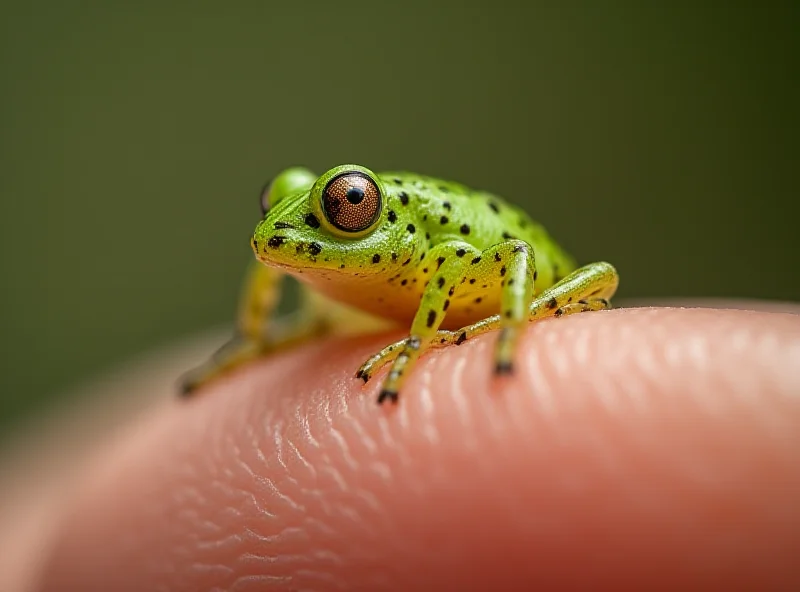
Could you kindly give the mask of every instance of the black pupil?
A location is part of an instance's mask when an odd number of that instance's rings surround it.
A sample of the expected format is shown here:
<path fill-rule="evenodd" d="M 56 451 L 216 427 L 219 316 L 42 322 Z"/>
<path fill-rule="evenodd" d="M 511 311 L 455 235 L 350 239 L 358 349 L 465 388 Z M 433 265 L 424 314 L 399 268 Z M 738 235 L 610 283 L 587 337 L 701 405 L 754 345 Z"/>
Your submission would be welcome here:
<path fill-rule="evenodd" d="M 356 187 L 352 187 L 347 190 L 346 197 L 351 204 L 356 205 L 362 202 L 365 196 L 364 191 L 360 188 Z"/>

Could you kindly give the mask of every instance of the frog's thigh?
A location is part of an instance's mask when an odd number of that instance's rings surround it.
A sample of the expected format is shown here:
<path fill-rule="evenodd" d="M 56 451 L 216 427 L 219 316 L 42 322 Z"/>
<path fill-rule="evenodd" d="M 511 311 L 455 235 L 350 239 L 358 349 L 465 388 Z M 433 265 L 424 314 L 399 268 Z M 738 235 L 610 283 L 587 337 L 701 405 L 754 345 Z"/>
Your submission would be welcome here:
<path fill-rule="evenodd" d="M 428 253 L 427 257 L 437 268 L 425 286 L 419 306 L 412 323 L 409 337 L 403 342 L 393 362 L 392 367 L 384 382 L 378 401 L 379 404 L 388 399 L 395 403 L 406 377 L 423 351 L 429 347 L 437 335 L 449 305 L 449 300 L 463 276 L 466 266 L 466 248 L 462 242 L 452 244 L 446 243 L 438 245 Z"/>

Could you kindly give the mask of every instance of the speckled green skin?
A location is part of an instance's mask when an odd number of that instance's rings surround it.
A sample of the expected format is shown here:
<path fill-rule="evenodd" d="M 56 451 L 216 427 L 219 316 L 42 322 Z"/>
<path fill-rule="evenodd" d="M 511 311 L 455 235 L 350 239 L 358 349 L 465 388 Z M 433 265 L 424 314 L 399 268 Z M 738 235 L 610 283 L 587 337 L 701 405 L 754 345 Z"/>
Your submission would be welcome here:
<path fill-rule="evenodd" d="M 375 173 L 358 165 L 341 165 L 318 177 L 304 168 L 284 170 L 262 194 L 263 217 L 250 240 L 257 262 L 250 268 L 240 304 L 236 336 L 183 382 L 183 394 L 194 393 L 200 386 L 256 357 L 330 333 L 343 333 L 375 325 L 381 319 L 410 327 L 408 337 L 389 345 L 366 361 L 355 374 L 366 382 L 385 365 L 391 363 L 377 402 L 396 402 L 401 388 L 420 355 L 429 348 L 460 344 L 474 336 L 499 328 L 495 351 L 495 373 L 512 374 L 515 349 L 522 325 L 530 321 L 608 308 L 618 285 L 617 271 L 608 263 L 596 262 L 577 269 L 572 258 L 525 212 L 495 195 L 448 181 L 406 172 Z M 373 223 L 355 233 L 339 229 L 328 218 L 322 196 L 327 186 L 342 173 L 361 174 L 377 187 L 379 211 Z M 273 317 L 282 275 L 294 275 L 306 288 L 300 310 L 278 323 Z"/>
<path fill-rule="evenodd" d="M 490 193 L 470 189 L 461 184 L 405 172 L 391 172 L 374 175 L 386 199 L 379 221 L 371 232 L 352 237 L 325 226 L 325 217 L 320 208 L 320 193 L 328 180 L 344 170 L 370 171 L 354 165 L 344 165 L 324 174 L 313 188 L 282 199 L 257 227 L 252 243 L 255 254 L 265 264 L 280 267 L 321 293 L 375 315 L 409 323 L 418 309 L 424 286 L 436 270 L 441 245 L 449 246 L 454 254 L 461 248 L 470 263 L 486 249 L 512 239 L 523 240 L 534 248 L 536 270 L 535 293 L 549 287 L 575 269 L 575 262 L 550 237 L 542 226 L 534 221 L 521 209 Z M 440 328 L 455 329 L 494 314 L 499 310 L 501 276 L 493 271 L 493 266 L 479 264 L 468 266 L 457 280 L 466 279 L 452 299 Z M 304 218 L 311 213 L 322 223 L 320 227 L 310 227 Z M 294 228 L 274 228 L 276 224 L 290 223 Z"/>

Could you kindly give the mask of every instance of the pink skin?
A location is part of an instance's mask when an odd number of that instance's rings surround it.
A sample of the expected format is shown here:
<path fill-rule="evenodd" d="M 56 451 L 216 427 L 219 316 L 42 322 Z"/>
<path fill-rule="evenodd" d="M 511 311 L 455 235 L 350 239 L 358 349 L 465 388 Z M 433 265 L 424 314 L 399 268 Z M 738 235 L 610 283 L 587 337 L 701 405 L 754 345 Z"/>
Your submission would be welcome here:
<path fill-rule="evenodd" d="M 424 355 L 395 407 L 374 403 L 385 370 L 365 387 L 351 376 L 362 360 L 396 335 L 323 342 L 255 364 L 213 385 L 194 401 L 172 401 L 106 450 L 77 490 L 42 570 L 41 590 L 499 590 L 522 589 L 800 589 L 800 315 L 705 309 L 632 309 L 586 314 L 532 324 L 522 338 L 517 375 L 499 382 L 490 380 L 493 334 Z"/>

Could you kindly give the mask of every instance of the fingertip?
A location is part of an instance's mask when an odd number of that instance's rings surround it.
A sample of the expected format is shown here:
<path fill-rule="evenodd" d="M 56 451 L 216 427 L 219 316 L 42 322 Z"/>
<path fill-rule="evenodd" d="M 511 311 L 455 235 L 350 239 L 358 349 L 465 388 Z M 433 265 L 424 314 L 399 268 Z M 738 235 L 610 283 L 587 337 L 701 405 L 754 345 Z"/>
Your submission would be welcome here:
<path fill-rule="evenodd" d="M 489 334 L 425 355 L 397 399 L 381 390 L 385 371 L 364 387 L 352 370 L 390 339 L 385 336 L 322 343 L 255 364 L 210 386 L 203 395 L 174 406 L 139 431 L 137 439 L 110 453 L 73 511 L 50 564 L 45 589 L 177 589 L 336 589 L 411 589 L 573 585 L 754 586 L 766 587 L 800 581 L 793 556 L 800 547 L 800 517 L 794 509 L 800 490 L 800 475 L 794 451 L 800 448 L 800 376 L 800 319 L 794 315 L 732 311 L 642 309 L 586 314 L 533 324 L 522 335 L 513 374 L 496 381 L 492 359 L 496 335 Z"/>

